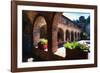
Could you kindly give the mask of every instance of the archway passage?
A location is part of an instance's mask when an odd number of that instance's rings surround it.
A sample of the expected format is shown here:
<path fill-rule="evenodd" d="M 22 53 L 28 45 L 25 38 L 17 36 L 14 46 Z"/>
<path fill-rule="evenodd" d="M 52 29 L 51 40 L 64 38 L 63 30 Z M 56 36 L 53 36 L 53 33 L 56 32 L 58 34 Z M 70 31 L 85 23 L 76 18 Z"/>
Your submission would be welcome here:
<path fill-rule="evenodd" d="M 34 22 L 32 23 L 34 23 L 33 26 L 34 24 L 33 29 L 33 45 L 36 46 L 37 46 L 40 39 L 43 38 L 47 38 L 47 34 L 46 36 L 47 30 L 47 24 L 45 18 L 42 16 L 38 16 Z"/>
<path fill-rule="evenodd" d="M 62 47 L 64 42 L 64 31 L 60 28 L 58 28 L 57 40 L 58 42 L 58 47 Z"/>
<path fill-rule="evenodd" d="M 75 41 L 77 41 L 77 32 L 75 32 Z"/>
<path fill-rule="evenodd" d="M 71 35 L 71 40 L 73 43 L 74 39 L 74 32 L 72 30 Z"/>
<path fill-rule="evenodd" d="M 70 41 L 70 33 L 67 29 L 66 31 L 66 42 L 69 41 Z"/>
<path fill-rule="evenodd" d="M 80 37 L 80 33 L 78 32 L 77 36 L 78 34 L 78 42 L 81 38 Z"/>
<path fill-rule="evenodd" d="M 48 26 L 44 25 L 40 28 L 40 38 L 44 38 L 47 39 L 47 27 Z"/>
<path fill-rule="evenodd" d="M 60 27 L 58 30 L 58 36 L 57 34 L 58 38 L 58 41 L 64 41 L 64 33 L 62 29 Z"/>

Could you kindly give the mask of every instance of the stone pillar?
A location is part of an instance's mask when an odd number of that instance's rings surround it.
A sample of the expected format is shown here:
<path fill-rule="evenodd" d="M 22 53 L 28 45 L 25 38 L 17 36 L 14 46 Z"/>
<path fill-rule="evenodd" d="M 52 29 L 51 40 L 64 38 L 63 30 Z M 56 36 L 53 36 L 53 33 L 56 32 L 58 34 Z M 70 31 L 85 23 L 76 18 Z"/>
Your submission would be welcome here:
<path fill-rule="evenodd" d="M 79 35 L 79 41 L 81 39 L 80 34 L 79 32 L 78 37 Z"/>
<path fill-rule="evenodd" d="M 58 47 L 57 38 L 57 29 L 54 30 L 53 28 L 52 37 L 52 51 L 55 52 L 56 52 Z"/>
<path fill-rule="evenodd" d="M 73 40 L 74 42 L 76 37 L 75 36 L 75 32 L 73 32 Z"/>
<path fill-rule="evenodd" d="M 77 31 L 75 34 L 76 39 L 74 40 L 77 41 L 78 40 Z"/>
<path fill-rule="evenodd" d="M 78 40 L 77 39 L 76 32 L 72 32 L 74 33 L 74 41 Z"/>
<path fill-rule="evenodd" d="M 79 38 L 78 33 L 77 32 L 76 35 L 77 40 L 76 38 L 77 42 Z"/>
<path fill-rule="evenodd" d="M 58 26 L 59 22 L 60 18 L 59 20 L 60 14 L 61 13 L 56 13 L 53 20 L 52 29 L 52 52 L 56 52 L 58 48 L 58 44 L 57 39 L 58 35 L 57 37 L 58 30 Z"/>
<path fill-rule="evenodd" d="M 71 42 L 71 32 L 69 30 L 69 39 Z"/>
<path fill-rule="evenodd" d="M 64 42 L 66 42 L 66 32 L 64 30 Z"/>
<path fill-rule="evenodd" d="M 36 46 L 37 46 L 40 38 L 40 33 L 39 29 L 34 29 L 33 32 L 33 43 L 34 41 L 33 45 Z"/>

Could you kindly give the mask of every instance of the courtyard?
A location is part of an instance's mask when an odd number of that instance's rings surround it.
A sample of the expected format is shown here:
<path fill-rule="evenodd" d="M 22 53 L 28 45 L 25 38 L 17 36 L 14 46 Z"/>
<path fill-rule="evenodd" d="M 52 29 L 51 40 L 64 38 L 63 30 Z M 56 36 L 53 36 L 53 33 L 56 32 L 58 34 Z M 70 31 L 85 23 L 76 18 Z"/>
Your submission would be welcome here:
<path fill-rule="evenodd" d="M 81 40 L 82 40 L 81 34 L 82 30 L 82 29 L 78 27 L 76 23 L 75 23 L 67 17 L 65 16 L 64 16 L 62 12 L 49 12 L 43 11 L 45 12 L 37 11 L 23 11 L 23 37 L 22 35 L 23 39 L 23 54 L 22 52 L 23 58 L 23 62 L 30 61 L 46 61 L 61 60 L 65 60 L 67 59 L 66 55 L 67 55 L 66 51 L 66 47 L 64 47 L 64 44 L 68 42 L 75 42 L 75 41 L 77 42 Z M 87 59 L 88 53 L 83 54 L 82 52 L 82 55 L 86 55 L 86 57 L 82 57 L 74 58 L 73 59 Z M 73 58 L 70 58 L 68 59 L 72 59 Z M 43 40 L 44 38 L 45 40 L 45 41 Z"/>

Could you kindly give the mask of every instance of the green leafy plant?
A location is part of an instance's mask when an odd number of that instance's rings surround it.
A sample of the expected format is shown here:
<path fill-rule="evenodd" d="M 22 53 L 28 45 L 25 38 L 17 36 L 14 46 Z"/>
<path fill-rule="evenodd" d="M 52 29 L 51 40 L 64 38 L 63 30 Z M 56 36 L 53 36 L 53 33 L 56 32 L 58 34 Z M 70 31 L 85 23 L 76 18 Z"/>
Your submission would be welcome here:
<path fill-rule="evenodd" d="M 77 49 L 78 49 L 84 52 L 91 52 L 89 50 L 89 46 L 88 45 L 83 43 L 84 44 L 81 44 L 77 42 L 66 42 L 64 45 L 65 48 L 68 49 L 72 49 L 70 50 Z"/>
<path fill-rule="evenodd" d="M 72 45 L 73 50 L 74 49 L 79 48 L 79 44 L 77 42 L 73 42 L 71 43 Z"/>
<path fill-rule="evenodd" d="M 40 39 L 39 43 L 44 45 L 48 43 L 47 39 L 42 38 L 44 39 Z"/>
<path fill-rule="evenodd" d="M 70 42 L 66 42 L 64 45 L 65 48 L 72 49 L 72 44 Z"/>
<path fill-rule="evenodd" d="M 38 48 L 43 50 L 48 48 L 48 43 L 47 39 L 43 39 L 45 38 L 41 39 L 40 40 L 38 43 Z"/>
<path fill-rule="evenodd" d="M 79 47 L 78 43 L 77 42 L 73 42 L 69 43 L 71 42 L 66 42 L 64 45 L 65 48 L 71 49 L 75 49 Z"/>

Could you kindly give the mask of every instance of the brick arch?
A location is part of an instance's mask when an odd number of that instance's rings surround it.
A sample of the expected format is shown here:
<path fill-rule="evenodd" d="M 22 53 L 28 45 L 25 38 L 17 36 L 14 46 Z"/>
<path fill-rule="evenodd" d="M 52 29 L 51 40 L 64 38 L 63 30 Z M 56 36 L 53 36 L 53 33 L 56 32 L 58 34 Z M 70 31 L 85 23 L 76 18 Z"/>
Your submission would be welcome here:
<path fill-rule="evenodd" d="M 74 31 L 71 31 L 71 41 L 74 41 Z"/>
<path fill-rule="evenodd" d="M 40 38 L 43 38 L 47 39 L 47 25 L 42 25 L 40 28 Z"/>
<path fill-rule="evenodd" d="M 40 16 L 36 17 L 36 18 L 34 22 L 33 29 L 37 27 L 38 28 L 42 27 L 42 26 L 47 24 L 46 21 L 46 20 L 43 16 Z"/>
<path fill-rule="evenodd" d="M 69 30 L 66 30 L 65 35 L 66 33 L 66 41 L 70 41 L 70 35 L 71 35 Z"/>
<path fill-rule="evenodd" d="M 45 25 L 47 25 L 47 21 L 45 20 L 47 20 L 44 16 L 40 15 L 37 15 L 33 22 L 33 45 L 36 46 L 37 46 L 38 43 L 40 38 L 40 28 Z M 34 43 L 34 41 L 35 41 L 35 42 Z"/>
<path fill-rule="evenodd" d="M 57 37 L 58 41 L 64 41 L 64 32 L 62 28 L 58 28 L 58 30 Z"/>

